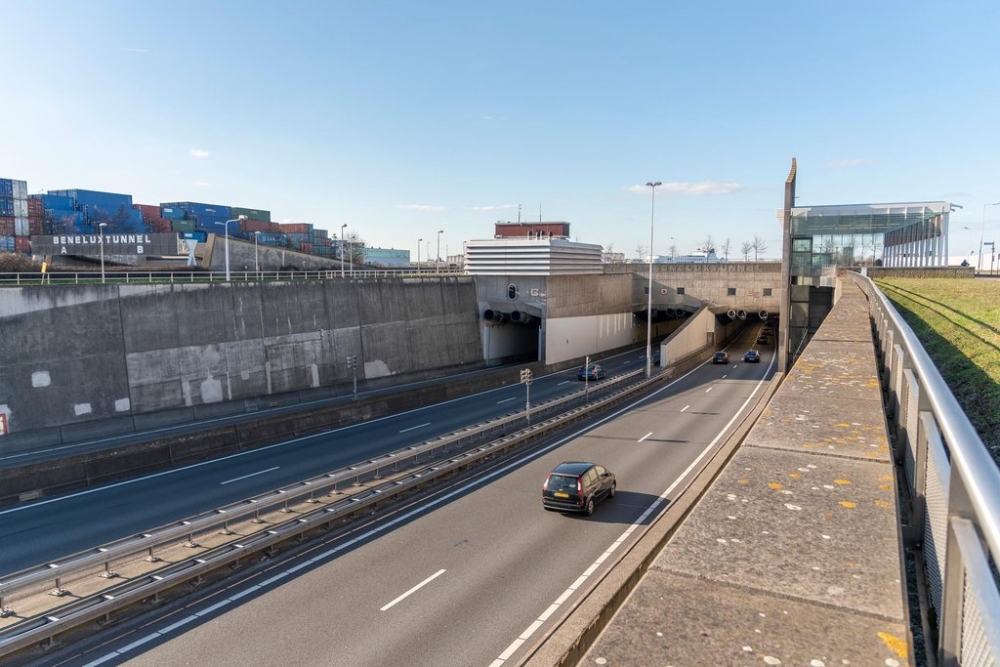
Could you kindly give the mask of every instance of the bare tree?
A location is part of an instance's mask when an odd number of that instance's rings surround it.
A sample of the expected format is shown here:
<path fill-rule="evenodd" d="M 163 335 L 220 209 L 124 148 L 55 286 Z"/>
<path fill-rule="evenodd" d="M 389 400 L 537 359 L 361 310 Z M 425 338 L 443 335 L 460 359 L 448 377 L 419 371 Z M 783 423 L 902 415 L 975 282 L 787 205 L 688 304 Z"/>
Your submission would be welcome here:
<path fill-rule="evenodd" d="M 745 262 L 749 261 L 749 256 L 750 252 L 754 249 L 753 243 L 749 241 L 743 241 L 741 245 L 741 251 L 744 257 Z"/>
<path fill-rule="evenodd" d="M 752 247 L 754 251 L 755 261 L 758 261 L 759 254 L 763 253 L 767 250 L 767 246 L 765 242 L 762 238 L 757 235 L 755 235 L 752 243 Z"/>
<path fill-rule="evenodd" d="M 668 249 L 669 256 L 672 260 L 676 258 L 678 254 L 678 248 L 675 243 L 670 245 Z"/>
<path fill-rule="evenodd" d="M 646 247 L 640 243 L 636 248 L 636 255 L 639 262 L 643 261 L 646 254 Z"/>
<path fill-rule="evenodd" d="M 821 252 L 832 255 L 836 249 L 836 241 L 832 235 L 823 238 L 821 242 Z"/>
<path fill-rule="evenodd" d="M 702 249 L 707 253 L 711 253 L 714 249 L 714 242 L 712 236 L 708 234 L 702 243 Z"/>
<path fill-rule="evenodd" d="M 720 247 L 720 248 L 727 262 L 731 246 L 731 240 L 728 236 L 724 243 Z"/>

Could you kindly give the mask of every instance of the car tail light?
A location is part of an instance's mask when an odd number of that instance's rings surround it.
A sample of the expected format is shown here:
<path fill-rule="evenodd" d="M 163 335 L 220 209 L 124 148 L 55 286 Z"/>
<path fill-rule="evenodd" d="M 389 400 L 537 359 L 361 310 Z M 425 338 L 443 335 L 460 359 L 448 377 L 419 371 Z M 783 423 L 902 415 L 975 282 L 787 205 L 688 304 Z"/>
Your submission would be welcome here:
<path fill-rule="evenodd" d="M 584 501 L 582 489 L 582 477 L 577 477 L 577 494 L 579 498 L 578 504 L 583 505 Z"/>
<path fill-rule="evenodd" d="M 551 477 L 551 475 L 547 475 L 545 480 L 543 483 L 543 492 L 548 489 L 547 488 Z"/>

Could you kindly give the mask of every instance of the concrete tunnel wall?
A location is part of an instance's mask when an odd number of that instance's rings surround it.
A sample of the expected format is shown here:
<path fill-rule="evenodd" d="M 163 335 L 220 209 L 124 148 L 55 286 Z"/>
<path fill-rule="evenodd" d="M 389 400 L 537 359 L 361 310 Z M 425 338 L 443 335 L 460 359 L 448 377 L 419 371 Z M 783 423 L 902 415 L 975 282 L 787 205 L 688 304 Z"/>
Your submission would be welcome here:
<path fill-rule="evenodd" d="M 351 381 L 346 356 L 359 357 L 358 380 L 483 362 L 474 281 L 467 277 L 448 278 L 165 285 L 48 286 L 4 289 L 0 318 L 0 413 L 6 414 L 11 434 L 217 402 L 239 400 Z"/>

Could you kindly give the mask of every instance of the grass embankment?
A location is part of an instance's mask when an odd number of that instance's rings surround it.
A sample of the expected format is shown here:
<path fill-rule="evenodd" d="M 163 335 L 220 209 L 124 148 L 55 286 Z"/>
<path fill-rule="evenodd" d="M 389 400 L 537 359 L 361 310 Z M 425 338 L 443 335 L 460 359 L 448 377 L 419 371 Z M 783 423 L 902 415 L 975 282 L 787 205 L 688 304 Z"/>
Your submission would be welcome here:
<path fill-rule="evenodd" d="M 893 303 L 917 336 L 996 461 L 1000 464 L 1000 281 L 984 279 L 894 279 L 877 279 L 876 284 Z"/>

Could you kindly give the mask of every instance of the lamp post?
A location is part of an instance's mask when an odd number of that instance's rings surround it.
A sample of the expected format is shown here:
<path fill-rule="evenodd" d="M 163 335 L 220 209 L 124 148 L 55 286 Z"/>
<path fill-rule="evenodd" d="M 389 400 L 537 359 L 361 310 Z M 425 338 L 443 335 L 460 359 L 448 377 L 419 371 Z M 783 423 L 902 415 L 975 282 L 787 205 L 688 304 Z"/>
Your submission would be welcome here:
<path fill-rule="evenodd" d="M 230 283 L 230 265 L 228 239 L 228 227 L 231 222 L 241 222 L 247 219 L 247 215 L 241 215 L 236 219 L 227 220 L 224 222 L 216 222 L 215 225 L 223 225 L 225 229 L 225 263 L 226 281 Z"/>
<path fill-rule="evenodd" d="M 439 230 L 437 233 L 437 244 L 436 263 L 435 265 L 437 274 L 440 274 L 440 241 L 443 230 Z"/>
<path fill-rule="evenodd" d="M 348 241 L 347 247 L 348 257 L 348 268 L 349 274 L 353 279 L 353 254 L 351 245 Z M 345 238 L 345 243 L 347 240 Z"/>
<path fill-rule="evenodd" d="M 341 226 L 340 252 L 341 256 L 341 277 L 344 278 L 345 276 L 343 260 L 344 258 L 345 245 L 346 239 L 345 235 L 346 223 Z"/>
<path fill-rule="evenodd" d="M 257 273 L 259 278 L 259 245 L 258 243 L 259 231 L 254 231 L 255 251 L 255 273 Z"/>
<path fill-rule="evenodd" d="M 1000 201 L 983 205 L 983 217 L 981 231 L 981 235 L 978 253 L 979 255 L 979 259 L 977 263 L 977 274 L 981 273 L 982 265 L 982 258 L 984 242 L 984 237 L 986 213 L 986 208 L 990 206 L 995 206 L 1000 205 Z"/>
<path fill-rule="evenodd" d="M 421 258 L 420 252 L 421 246 L 423 242 L 422 238 L 418 239 L 417 256 L 417 273 L 420 274 L 420 261 L 421 263 L 420 256 Z"/>
<path fill-rule="evenodd" d="M 100 241 L 100 250 L 101 272 L 101 280 L 102 284 L 105 284 L 105 274 L 104 251 L 104 229 L 108 224 L 103 222 L 99 223 Z"/>
<path fill-rule="evenodd" d="M 652 307 L 652 277 L 653 255 L 653 238 L 655 203 L 655 188 L 663 184 L 659 181 L 653 182 L 646 182 L 646 186 L 651 188 L 651 218 L 650 231 L 649 264 L 647 311 L 647 337 L 646 360 L 646 377 L 650 379 L 652 366 L 651 359 Z"/>

